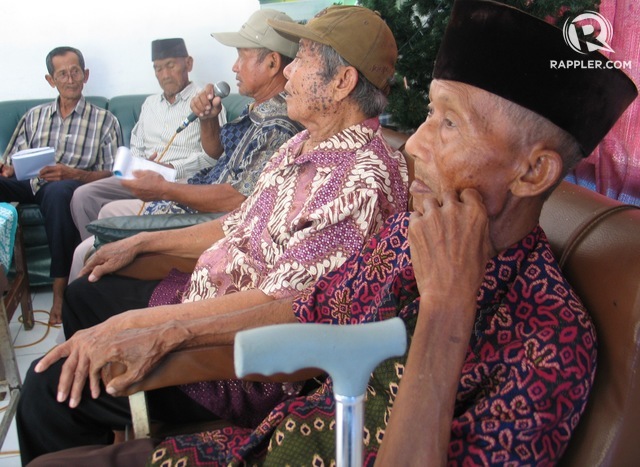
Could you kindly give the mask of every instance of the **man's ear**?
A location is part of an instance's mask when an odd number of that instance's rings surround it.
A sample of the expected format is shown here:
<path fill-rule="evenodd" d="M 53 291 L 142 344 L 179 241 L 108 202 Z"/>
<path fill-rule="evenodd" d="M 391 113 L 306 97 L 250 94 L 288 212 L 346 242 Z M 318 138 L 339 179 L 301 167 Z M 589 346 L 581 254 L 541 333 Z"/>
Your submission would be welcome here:
<path fill-rule="evenodd" d="M 194 64 L 193 57 L 189 56 L 185 58 L 185 64 L 187 72 L 192 72 L 193 68 L 193 62 Z"/>
<path fill-rule="evenodd" d="M 523 161 L 519 176 L 511 185 L 511 192 L 515 195 L 521 197 L 531 197 L 539 195 L 543 193 L 556 183 L 562 172 L 563 164 L 562 157 L 556 151 L 545 148 L 541 146 L 535 146 Z"/>
<path fill-rule="evenodd" d="M 45 79 L 52 88 L 55 88 L 56 86 L 52 76 L 48 74 L 46 74 L 45 77 Z"/>
<path fill-rule="evenodd" d="M 335 96 L 339 101 L 349 96 L 352 91 L 356 86 L 358 82 L 358 71 L 352 66 L 345 66 L 340 68 L 335 77 L 335 88 L 336 92 Z"/>
<path fill-rule="evenodd" d="M 271 52 L 270 54 L 265 57 L 263 62 L 266 67 L 267 73 L 272 77 L 276 76 L 282 72 L 282 58 L 279 53 L 275 52 Z"/>

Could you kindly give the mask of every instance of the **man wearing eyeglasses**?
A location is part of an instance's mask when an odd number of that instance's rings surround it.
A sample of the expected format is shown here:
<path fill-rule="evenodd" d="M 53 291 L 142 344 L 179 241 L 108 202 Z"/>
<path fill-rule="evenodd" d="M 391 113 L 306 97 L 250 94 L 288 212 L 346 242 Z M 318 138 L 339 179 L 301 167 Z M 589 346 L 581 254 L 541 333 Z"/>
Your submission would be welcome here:
<path fill-rule="evenodd" d="M 47 74 L 45 78 L 51 87 L 58 90 L 59 96 L 56 100 L 30 109 L 19 122 L 3 156 L 0 168 L 0 201 L 13 201 L 39 204 L 43 216 L 52 259 L 50 273 L 53 280 L 53 302 L 49 323 L 58 324 L 61 320 L 62 295 L 67 282 L 74 250 L 81 239 L 71 216 L 70 201 L 75 189 L 81 185 L 110 175 L 116 150 L 123 140 L 119 123 L 111 113 L 86 101 L 82 95 L 83 88 L 89 77 L 82 53 L 73 47 L 56 47 L 46 57 Z M 28 180 L 17 180 L 11 158 L 19 150 L 48 146 L 54 148 L 56 165 L 43 167 L 36 178 Z"/>

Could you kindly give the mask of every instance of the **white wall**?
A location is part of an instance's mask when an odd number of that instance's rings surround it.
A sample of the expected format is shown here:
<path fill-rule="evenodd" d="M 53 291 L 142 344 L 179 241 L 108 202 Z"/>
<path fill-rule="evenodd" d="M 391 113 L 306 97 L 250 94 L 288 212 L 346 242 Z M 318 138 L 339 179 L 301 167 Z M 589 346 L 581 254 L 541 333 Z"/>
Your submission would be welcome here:
<path fill-rule="evenodd" d="M 210 36 L 210 32 L 237 31 L 251 13 L 260 7 L 258 0 L 186 0 L 181 2 L 125 0 L 112 0 L 108 2 L 93 2 L 85 0 L 67 0 L 63 2 L 47 2 L 43 0 L 1 0 L 0 5 L 0 57 L 4 68 L 0 75 L 0 100 L 57 97 L 57 91 L 49 86 L 44 77 L 46 73 L 45 57 L 52 48 L 63 45 L 78 47 L 82 52 L 91 75 L 84 89 L 84 95 L 101 95 L 109 98 L 121 94 L 155 93 L 161 91 L 152 70 L 151 53 L 151 42 L 157 38 L 183 37 L 189 52 L 194 59 L 194 69 L 190 76 L 199 85 L 224 80 L 230 84 L 233 92 L 237 91 L 231 67 L 236 57 L 235 49 L 224 46 Z"/>

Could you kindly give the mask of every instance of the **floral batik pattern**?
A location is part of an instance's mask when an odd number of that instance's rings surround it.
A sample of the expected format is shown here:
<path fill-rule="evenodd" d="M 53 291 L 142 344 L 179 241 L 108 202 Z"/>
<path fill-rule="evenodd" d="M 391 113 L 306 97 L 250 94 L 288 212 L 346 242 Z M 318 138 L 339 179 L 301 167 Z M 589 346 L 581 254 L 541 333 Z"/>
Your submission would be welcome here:
<path fill-rule="evenodd" d="M 245 200 L 241 207 L 220 219 L 226 236 L 202 254 L 192 274 L 190 286 L 184 301 L 195 301 L 233 292 L 258 288 L 267 295 L 277 298 L 287 297 L 301 291 L 327 272 L 337 268 L 353 254 L 359 251 L 369 237 L 379 230 L 388 216 L 406 210 L 408 177 L 405 159 L 400 152 L 393 151 L 382 138 L 378 118 L 373 118 L 348 128 L 321 143 L 313 149 L 301 154 L 301 150 L 310 133 L 304 131 L 295 136 L 272 157 L 257 183 L 254 194 Z"/>

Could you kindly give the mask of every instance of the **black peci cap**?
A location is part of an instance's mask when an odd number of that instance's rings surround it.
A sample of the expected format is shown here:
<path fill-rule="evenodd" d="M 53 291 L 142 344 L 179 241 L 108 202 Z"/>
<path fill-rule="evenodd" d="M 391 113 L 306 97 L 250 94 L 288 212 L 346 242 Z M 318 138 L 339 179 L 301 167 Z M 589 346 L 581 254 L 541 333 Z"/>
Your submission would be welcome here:
<path fill-rule="evenodd" d="M 579 53 L 565 43 L 562 30 L 544 21 L 512 7 L 486 0 L 457 0 L 452 9 L 452 14 L 436 59 L 433 76 L 437 79 L 457 81 L 477 87 L 499 96 L 537 113 L 575 137 L 586 156 L 590 154 L 637 95 L 636 87 L 630 78 L 599 52 Z"/>
<path fill-rule="evenodd" d="M 152 61 L 178 57 L 189 57 L 184 40 L 180 38 L 172 38 L 170 39 L 160 39 L 152 41 Z"/>

